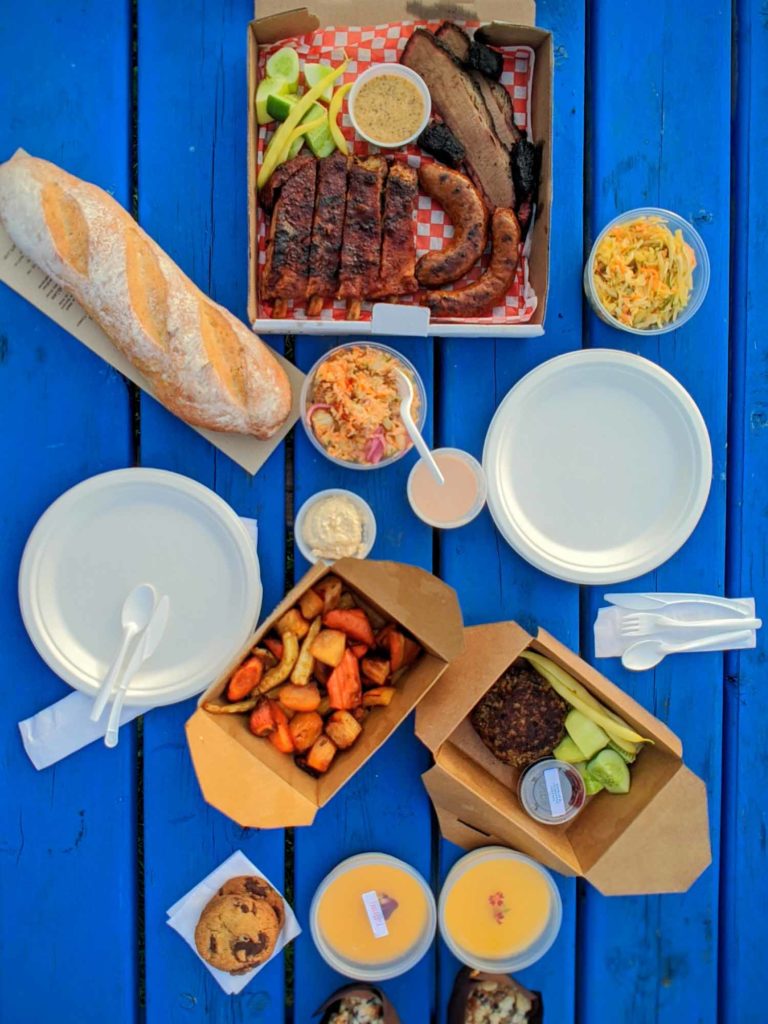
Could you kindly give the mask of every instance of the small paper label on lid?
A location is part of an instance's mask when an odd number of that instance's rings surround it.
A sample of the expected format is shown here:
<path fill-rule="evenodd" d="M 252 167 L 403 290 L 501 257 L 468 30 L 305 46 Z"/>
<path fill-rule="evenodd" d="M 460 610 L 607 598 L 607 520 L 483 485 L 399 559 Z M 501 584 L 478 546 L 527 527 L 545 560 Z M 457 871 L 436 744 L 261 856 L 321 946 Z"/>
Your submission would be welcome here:
<path fill-rule="evenodd" d="M 362 898 L 373 934 L 375 938 L 380 938 L 388 936 L 388 929 L 378 896 L 375 890 L 371 890 L 362 894 Z"/>
<path fill-rule="evenodd" d="M 559 769 L 554 768 L 544 770 L 544 777 L 551 814 L 555 817 L 563 816 L 566 812 L 566 807 L 561 785 Z"/>

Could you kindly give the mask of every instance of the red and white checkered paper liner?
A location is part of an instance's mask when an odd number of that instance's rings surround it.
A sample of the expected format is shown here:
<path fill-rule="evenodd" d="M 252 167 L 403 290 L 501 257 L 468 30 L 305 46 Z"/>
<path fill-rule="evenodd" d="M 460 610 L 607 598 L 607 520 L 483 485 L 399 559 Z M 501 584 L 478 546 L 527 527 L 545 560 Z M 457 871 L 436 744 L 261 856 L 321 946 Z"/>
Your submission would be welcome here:
<path fill-rule="evenodd" d="M 259 79 L 265 76 L 267 59 L 281 47 L 288 45 L 294 48 L 302 61 L 337 65 L 347 56 L 350 62 L 344 74 L 334 86 L 353 81 L 365 70 L 375 63 L 399 61 L 407 41 L 416 26 L 436 30 L 441 22 L 411 21 L 364 28 L 355 27 L 329 28 L 287 39 L 259 49 Z M 500 80 L 512 94 L 516 125 L 526 130 L 530 123 L 530 106 L 534 53 L 529 47 L 501 47 L 505 66 Z M 482 324 L 527 324 L 535 311 L 538 301 L 528 278 L 528 261 L 524 253 L 518 266 L 514 284 L 503 305 L 493 309 L 491 316 L 462 318 L 460 322 Z M 439 204 L 424 194 L 419 194 L 416 213 L 416 248 L 418 257 L 429 250 L 440 250 L 453 235 L 453 228 Z M 366 156 L 379 150 L 356 136 L 349 117 L 345 100 L 340 124 L 355 156 Z M 267 219 L 259 207 L 257 231 L 258 262 L 260 270 L 266 261 Z M 320 316 L 311 319 L 346 320 L 346 304 L 342 299 L 327 303 Z M 402 149 L 385 152 L 406 153 L 408 164 L 417 168 L 423 160 L 431 160 L 415 144 Z M 271 125 L 258 128 L 257 165 L 261 166 L 263 155 L 273 130 Z M 294 319 L 307 319 L 303 302 L 290 300 L 286 317 Z M 463 285 L 479 277 L 488 262 L 487 254 L 458 285 Z M 272 310 L 272 302 L 259 300 L 259 317 L 270 318 Z M 371 320 L 371 303 L 364 303 L 360 321 Z M 398 304 L 416 304 L 417 297 L 398 297 Z M 459 22 L 470 32 L 478 26 L 479 22 Z"/>

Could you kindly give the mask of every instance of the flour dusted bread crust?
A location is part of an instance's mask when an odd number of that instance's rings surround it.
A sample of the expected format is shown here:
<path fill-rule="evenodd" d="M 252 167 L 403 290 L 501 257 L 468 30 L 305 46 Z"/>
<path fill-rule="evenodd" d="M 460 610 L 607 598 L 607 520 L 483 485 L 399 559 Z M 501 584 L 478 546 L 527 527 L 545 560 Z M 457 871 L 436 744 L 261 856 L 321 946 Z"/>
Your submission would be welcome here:
<path fill-rule="evenodd" d="M 147 377 L 158 400 L 179 417 L 195 426 L 265 438 L 272 436 L 289 416 L 291 397 L 287 375 L 267 347 L 243 324 L 201 292 L 110 195 L 51 164 L 20 151 L 0 166 L 0 219 L 17 247 L 61 286 L 69 290 L 125 356 Z"/>

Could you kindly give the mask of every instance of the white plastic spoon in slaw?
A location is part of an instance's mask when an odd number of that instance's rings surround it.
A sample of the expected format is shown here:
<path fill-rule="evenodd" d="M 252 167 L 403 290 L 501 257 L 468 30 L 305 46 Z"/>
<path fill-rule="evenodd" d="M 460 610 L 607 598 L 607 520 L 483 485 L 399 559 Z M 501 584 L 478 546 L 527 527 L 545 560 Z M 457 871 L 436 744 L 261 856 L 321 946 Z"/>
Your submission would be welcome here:
<path fill-rule="evenodd" d="M 400 414 L 407 431 L 413 442 L 420 456 L 427 464 L 437 482 L 441 485 L 445 485 L 445 479 L 430 450 L 417 427 L 411 415 L 411 409 L 414 397 L 413 385 L 407 375 L 399 369 L 395 369 L 399 397 L 401 398 Z"/>

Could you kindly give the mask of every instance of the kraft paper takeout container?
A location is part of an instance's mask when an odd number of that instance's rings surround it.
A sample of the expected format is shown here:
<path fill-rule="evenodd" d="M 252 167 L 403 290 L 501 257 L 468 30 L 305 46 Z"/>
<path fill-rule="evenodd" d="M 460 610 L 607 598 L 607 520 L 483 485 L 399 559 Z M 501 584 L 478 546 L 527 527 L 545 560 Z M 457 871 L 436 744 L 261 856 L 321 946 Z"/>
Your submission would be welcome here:
<path fill-rule="evenodd" d="M 421 0 L 416 4 L 403 0 L 315 0 L 309 6 L 292 8 L 283 0 L 255 0 L 255 20 L 249 24 L 247 35 L 248 91 L 248 167 L 249 273 L 248 319 L 258 333 L 291 333 L 343 335 L 458 336 L 542 336 L 548 291 L 552 178 L 553 42 L 551 33 L 535 26 L 536 9 L 534 0 L 453 0 Z M 527 323 L 485 322 L 469 319 L 464 323 L 431 323 L 427 307 L 383 302 L 374 304 L 371 319 L 358 321 L 314 318 L 269 319 L 258 314 L 258 207 L 256 189 L 258 128 L 255 112 L 255 96 L 258 83 L 258 48 L 329 27 L 341 30 L 346 26 L 370 27 L 390 23 L 407 23 L 414 20 L 434 22 L 445 20 L 482 23 L 484 41 L 497 46 L 525 46 L 534 51 L 530 105 L 532 141 L 544 143 L 536 221 L 530 234 L 531 249 L 528 258 L 528 278 L 538 299 L 535 311 Z"/>
<path fill-rule="evenodd" d="M 443 836 L 467 849 L 498 843 L 516 848 L 562 874 L 583 877 L 606 895 L 686 891 L 711 862 L 705 783 L 683 764 L 681 741 L 671 730 L 601 674 L 542 629 L 534 639 L 513 621 L 466 628 L 464 652 L 451 663 L 438 688 L 418 706 L 415 732 L 433 753 L 436 765 L 422 776 L 434 806 Z M 499 762 L 484 745 L 467 718 L 473 707 L 523 650 L 529 647 L 556 662 L 641 734 L 655 741 L 646 745 L 631 768 L 632 787 L 627 795 L 597 794 L 574 820 L 562 826 L 543 826 L 525 813 L 517 797 L 518 770 Z"/>
<path fill-rule="evenodd" d="M 419 568 L 398 563 L 347 558 L 330 566 L 314 565 L 255 632 L 219 679 L 201 696 L 198 708 L 186 724 L 187 742 L 205 801 L 243 826 L 265 828 L 310 825 L 320 807 L 325 805 L 395 730 L 443 674 L 451 660 L 461 651 L 463 640 L 461 612 L 454 591 L 431 574 Z M 389 620 L 399 623 L 420 642 L 425 652 L 397 683 L 397 694 L 388 707 L 374 709 L 366 720 L 362 734 L 352 748 L 338 754 L 327 773 L 316 780 L 294 764 L 293 758 L 278 751 L 269 741 L 250 734 L 247 715 L 210 714 L 199 706 L 221 695 L 233 670 L 279 619 L 316 582 L 331 573 Z"/>

